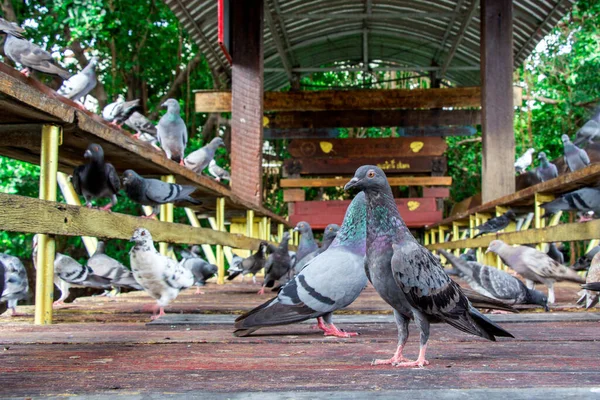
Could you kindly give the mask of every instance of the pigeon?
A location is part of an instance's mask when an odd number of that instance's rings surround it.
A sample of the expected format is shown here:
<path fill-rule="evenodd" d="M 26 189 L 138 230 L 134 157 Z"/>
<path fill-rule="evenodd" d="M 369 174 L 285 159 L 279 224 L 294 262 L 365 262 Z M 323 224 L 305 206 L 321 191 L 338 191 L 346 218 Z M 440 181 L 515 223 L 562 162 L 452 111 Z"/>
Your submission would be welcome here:
<path fill-rule="evenodd" d="M 587 253 L 583 256 L 578 259 L 573 266 L 569 267 L 577 271 L 584 271 L 589 269 L 592 260 L 597 253 L 600 252 L 600 246 L 595 246 Z"/>
<path fill-rule="evenodd" d="M 419 244 L 406 226 L 396 206 L 393 195 L 385 174 L 380 168 L 370 165 L 365 165 L 357 169 L 354 176 L 345 186 L 345 190 L 364 191 L 367 204 L 367 232 L 365 270 L 368 278 L 380 296 L 393 308 L 398 330 L 399 341 L 397 350 L 392 358 L 385 360 L 375 360 L 373 365 L 388 364 L 403 367 L 425 366 L 430 363 L 425 359 L 429 332 L 430 322 L 445 322 L 458 329 L 493 341 L 498 336 L 512 337 L 512 335 L 488 319 L 473 307 L 458 285 L 445 273 L 438 259 L 428 250 Z M 414 361 L 406 360 L 402 354 L 408 335 L 408 324 L 413 316 L 420 332 L 420 349 L 418 358 Z"/>
<path fill-rule="evenodd" d="M 539 178 L 541 182 L 544 182 L 558 177 L 558 171 L 556 165 L 548 161 L 546 154 L 543 152 L 538 153 L 538 158 L 540 161 L 540 165 L 537 167 L 536 172 L 537 177 Z"/>
<path fill-rule="evenodd" d="M 117 126 L 121 127 L 125 121 L 129 119 L 132 115 L 140 106 L 140 100 L 138 99 L 126 102 L 121 98 L 119 100 L 108 105 L 103 109 L 102 113 L 102 117 L 106 120 L 116 125 Z"/>
<path fill-rule="evenodd" d="M 285 275 L 291 272 L 291 261 L 288 250 L 288 244 L 290 237 L 289 232 L 284 232 L 280 245 L 276 248 L 274 252 L 270 254 L 265 263 L 265 276 L 263 285 L 258 294 L 263 295 L 266 287 L 272 288 L 276 281 L 280 280 Z"/>
<path fill-rule="evenodd" d="M 475 249 L 471 249 L 473 248 L 469 249 L 464 253 L 459 256 L 462 260 L 467 261 L 477 261 L 476 257 L 476 253 Z"/>
<path fill-rule="evenodd" d="M 170 159 L 180 163 L 180 165 L 184 165 L 184 154 L 188 139 L 187 127 L 180 115 L 180 106 L 177 100 L 171 98 L 161 105 L 167 108 L 167 113 L 162 116 L 157 126 L 157 138 L 168 159 Z"/>
<path fill-rule="evenodd" d="M 551 304 L 555 303 L 554 282 L 566 280 L 578 283 L 584 283 L 584 281 L 575 271 L 556 262 L 546 254 L 533 248 L 525 246 L 510 246 L 500 240 L 495 240 L 490 243 L 486 253 L 491 251 L 498 255 L 506 265 L 521 275 L 525 279 L 528 288 L 533 289 L 535 283 L 542 283 L 548 287 L 548 302 Z"/>
<path fill-rule="evenodd" d="M 125 170 L 123 177 L 123 187 L 128 197 L 139 204 L 153 207 L 153 211 L 151 215 L 143 218 L 152 218 L 160 212 L 160 205 L 168 203 L 176 203 L 185 201 L 199 206 L 202 202 L 189 196 L 196 190 L 196 187 L 189 185 L 181 185 L 163 182 L 156 179 L 147 179 L 140 176 L 133 170 Z"/>
<path fill-rule="evenodd" d="M 225 146 L 223 139 L 220 137 L 215 137 L 206 145 L 191 153 L 185 158 L 184 163 L 185 167 L 197 173 L 197 174 L 201 174 L 209 165 L 213 159 L 215 155 L 216 151 L 219 146 Z M 218 174 L 216 175 L 211 172 L 211 176 L 212 175 L 219 178 Z"/>
<path fill-rule="evenodd" d="M 526 150 L 526 151 L 522 156 L 518 158 L 516 162 L 514 164 L 515 169 L 518 174 L 525 172 L 527 168 L 531 165 L 533 160 L 532 156 L 536 149 L 530 148 Z"/>
<path fill-rule="evenodd" d="M 217 165 L 214 159 L 212 160 L 211 160 L 208 167 L 209 171 L 210 174 L 214 177 L 216 181 L 226 180 L 231 182 L 231 177 L 229 171 L 227 171 L 221 167 Z"/>
<path fill-rule="evenodd" d="M 296 254 L 296 265 L 302 265 L 304 257 L 313 252 L 318 250 L 318 245 L 314 239 L 314 238 L 311 226 L 305 221 L 298 222 L 294 230 L 300 232 L 301 235 L 299 243 Z"/>
<path fill-rule="evenodd" d="M 244 259 L 238 264 L 232 264 L 229 269 L 229 275 L 227 280 L 232 280 L 239 275 L 242 274 L 242 283 L 246 274 L 253 274 L 253 281 L 256 285 L 256 280 L 255 275 L 265 266 L 266 258 L 266 253 L 268 246 L 268 242 L 261 242 L 257 251 L 252 255 Z"/>
<path fill-rule="evenodd" d="M 590 160 L 588 155 L 586 151 L 578 147 L 572 143 L 567 135 L 563 134 L 561 138 L 563 143 L 564 151 L 564 159 L 570 171 L 574 172 L 585 167 L 590 164 Z"/>
<path fill-rule="evenodd" d="M 182 258 L 181 265 L 192 273 L 194 277 L 194 283 L 197 287 L 196 294 L 201 294 L 200 287 L 205 285 L 207 280 L 216 274 L 218 270 L 217 266 L 209 263 L 196 255 L 194 252 L 181 252 Z"/>
<path fill-rule="evenodd" d="M 472 238 L 475 238 L 486 233 L 494 233 L 504 229 L 510 224 L 510 222 L 515 220 L 516 216 L 512 210 L 508 210 L 508 211 L 501 215 L 490 219 L 484 223 L 474 228 L 480 231 Z"/>
<path fill-rule="evenodd" d="M 586 280 L 586 284 L 581 286 L 584 287 L 584 292 L 582 296 L 577 303 L 582 305 L 585 301 L 586 309 L 594 307 L 598 303 L 600 296 L 597 290 L 600 290 L 600 254 L 596 254 L 593 258 L 588 273 Z M 595 284 L 599 286 L 593 285 Z"/>
<path fill-rule="evenodd" d="M 72 177 L 72 183 L 77 194 L 84 196 L 87 207 L 92 207 L 91 199 L 110 197 L 110 203 L 100 209 L 105 210 L 109 210 L 118 203 L 117 194 L 120 189 L 120 182 L 119 177 L 113 165 L 109 163 L 105 163 L 104 156 L 104 151 L 100 145 L 91 143 L 88 147 L 84 154 L 85 158 L 91 161 L 87 164 L 81 165 L 75 168 Z"/>
<path fill-rule="evenodd" d="M 71 75 L 68 71 L 56 65 L 50 53 L 44 50 L 37 45 L 23 38 L 22 34 L 24 30 L 15 24 L 11 24 L 4 20 L 0 24 L 0 30 L 7 35 L 4 45 L 4 53 L 16 63 L 20 64 L 25 67 L 22 73 L 29 77 L 30 70 L 37 71 L 47 74 L 59 76 L 63 79 L 69 79 Z"/>
<path fill-rule="evenodd" d="M 572 142 L 576 145 L 579 146 L 593 143 L 599 139 L 600 139 L 600 107 L 595 110 L 594 114 L 590 120 L 589 120 L 577 131 L 575 140 Z"/>
<path fill-rule="evenodd" d="M 144 228 L 137 228 L 134 232 L 130 240 L 135 243 L 130 252 L 130 263 L 133 274 L 136 280 L 150 296 L 157 300 L 157 304 L 153 309 L 153 320 L 165 315 L 163 308 L 176 298 L 181 290 L 191 287 L 194 283 L 195 279 L 191 271 L 185 268 L 179 263 L 171 258 L 160 254 L 155 248 L 150 232 Z"/>
<path fill-rule="evenodd" d="M 128 119 L 123 123 L 137 132 L 133 136 L 134 138 L 139 139 L 145 142 L 148 142 L 153 144 L 156 143 L 157 130 L 153 123 L 143 115 L 135 110 Z"/>
<path fill-rule="evenodd" d="M 297 274 L 302 271 L 309 262 L 318 255 L 324 252 L 331 244 L 335 238 L 340 229 L 340 227 L 336 224 L 329 224 L 325 229 L 322 243 L 321 247 L 305 256 L 302 260 L 301 264 L 299 263 L 294 266 L 294 273 Z"/>
<path fill-rule="evenodd" d="M 564 255 L 559 249 L 556 245 L 555 243 L 550 243 L 547 251 L 546 252 L 547 255 L 554 260 L 560 264 L 565 264 Z"/>
<path fill-rule="evenodd" d="M 83 103 L 85 97 L 95 88 L 97 81 L 95 70 L 97 63 L 97 59 L 93 57 L 82 71 L 63 82 L 62 86 L 59 88 L 58 93 L 66 98 L 74 100 L 78 100 Z"/>
<path fill-rule="evenodd" d="M 0 286 L 4 287 L 0 289 L 0 302 L 6 302 L 12 313 L 12 316 L 21 316 L 22 314 L 17 313 L 16 308 L 18 301 L 28 298 L 29 284 L 26 270 L 23 264 L 19 258 L 6 254 L 0 253 L 0 270 L 2 270 Z"/>
<path fill-rule="evenodd" d="M 319 328 L 324 331 L 324 336 L 350 337 L 358 334 L 341 331 L 332 323 L 332 313 L 351 304 L 367 285 L 367 278 L 364 271 L 364 261 L 366 237 L 366 205 L 364 194 L 359 194 L 353 200 L 346 211 L 342 227 L 328 248 L 311 260 L 305 268 L 282 288 L 277 296 L 236 319 L 234 336 L 246 336 L 262 327 L 289 324 L 317 318 Z"/>
<path fill-rule="evenodd" d="M 592 211 L 596 214 L 600 213 L 600 187 L 590 188 L 587 187 L 567 193 L 556 199 L 550 202 L 542 204 L 541 207 L 545 210 L 547 214 L 554 214 L 560 211 L 574 211 L 585 212 Z"/>
<path fill-rule="evenodd" d="M 137 282 L 133 276 L 132 272 L 126 268 L 123 264 L 111 257 L 105 254 L 105 242 L 99 241 L 95 252 L 89 259 L 86 266 L 90 267 L 95 275 L 110 279 L 110 286 L 117 288 L 117 294 L 121 288 L 132 288 L 137 290 L 141 290 L 143 289 Z"/>
<path fill-rule="evenodd" d="M 54 265 L 54 283 L 61 292 L 60 298 L 52 304 L 57 305 L 62 305 L 69 295 L 71 287 L 89 287 L 108 290 L 111 286 L 111 281 L 109 278 L 97 275 L 94 272 L 89 266 L 84 266 L 69 256 L 61 253 L 56 253 Z"/>
<path fill-rule="evenodd" d="M 548 311 L 547 301 L 547 297 L 537 290 L 529 289 L 518 279 L 507 273 L 496 268 L 474 262 L 466 262 L 450 253 L 443 250 L 437 250 L 459 271 L 459 276 L 467 282 L 474 290 L 483 295 L 512 304 L 536 304 L 542 306 Z"/>

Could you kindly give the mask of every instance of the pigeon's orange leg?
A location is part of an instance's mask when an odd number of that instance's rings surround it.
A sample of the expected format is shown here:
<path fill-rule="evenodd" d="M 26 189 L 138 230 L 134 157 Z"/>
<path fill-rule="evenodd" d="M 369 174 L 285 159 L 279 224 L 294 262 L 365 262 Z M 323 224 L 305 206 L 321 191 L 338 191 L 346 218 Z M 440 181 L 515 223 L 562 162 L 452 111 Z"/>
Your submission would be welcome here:
<path fill-rule="evenodd" d="M 153 219 L 156 215 L 157 214 L 153 213 L 149 215 L 142 215 L 141 218 L 148 219 Z"/>
<path fill-rule="evenodd" d="M 110 203 L 100 208 L 100 210 L 105 211 L 110 211 L 111 207 L 112 209 L 113 204 L 111 201 Z"/>
<path fill-rule="evenodd" d="M 421 367 L 421 368 L 427 365 L 429 365 L 429 361 L 425 359 L 426 350 L 428 345 L 424 344 L 420 349 L 418 359 L 414 361 L 392 363 L 393 366 L 398 367 Z"/>
<path fill-rule="evenodd" d="M 340 330 L 332 323 L 327 326 L 325 324 L 324 335 L 325 336 L 333 336 L 337 337 L 346 338 L 360 335 L 356 332 L 347 332 Z"/>
<path fill-rule="evenodd" d="M 257 293 L 257 294 L 262 295 L 266 294 L 265 293 L 265 287 L 263 286 Z"/>
<path fill-rule="evenodd" d="M 164 311 L 164 307 L 159 307 L 159 313 L 157 314 L 155 313 L 151 318 L 151 320 L 155 320 L 161 317 L 162 316 L 166 315 Z M 156 308 L 155 309 L 156 311 Z"/>
<path fill-rule="evenodd" d="M 373 360 L 371 364 L 372 366 L 379 365 L 385 365 L 396 364 L 402 362 L 411 362 L 411 361 L 407 359 L 402 355 L 404 345 L 399 345 L 393 357 L 389 359 L 377 359 Z"/>
<path fill-rule="evenodd" d="M 139 132 L 133 135 L 132 136 L 133 138 L 138 139 L 140 138 L 140 134 Z"/>
<path fill-rule="evenodd" d="M 201 287 L 197 286 L 195 294 L 205 294 L 205 292 L 200 290 L 200 288 Z"/>

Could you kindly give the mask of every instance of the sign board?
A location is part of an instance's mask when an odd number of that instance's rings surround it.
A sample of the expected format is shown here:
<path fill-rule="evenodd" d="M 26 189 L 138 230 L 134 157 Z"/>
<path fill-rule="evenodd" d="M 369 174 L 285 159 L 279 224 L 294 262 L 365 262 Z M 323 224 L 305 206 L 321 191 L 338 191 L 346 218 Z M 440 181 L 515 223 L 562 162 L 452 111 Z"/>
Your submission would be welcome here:
<path fill-rule="evenodd" d="M 416 126 L 412 127 L 399 127 L 397 133 L 403 137 L 434 137 L 457 136 L 470 136 L 475 134 L 478 130 L 473 126 L 423 126 L 419 127 Z"/>

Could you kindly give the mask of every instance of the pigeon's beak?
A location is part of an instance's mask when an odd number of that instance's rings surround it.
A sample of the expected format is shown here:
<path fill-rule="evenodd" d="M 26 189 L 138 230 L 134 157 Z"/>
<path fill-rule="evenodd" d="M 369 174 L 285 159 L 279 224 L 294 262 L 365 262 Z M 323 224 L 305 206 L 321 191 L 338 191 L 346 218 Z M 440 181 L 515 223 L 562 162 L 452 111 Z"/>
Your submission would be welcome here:
<path fill-rule="evenodd" d="M 356 186 L 360 180 L 358 178 L 354 177 L 344 186 L 344 191 L 348 191 Z"/>
<path fill-rule="evenodd" d="M 167 107 L 169 106 L 165 103 L 163 103 L 162 102 L 161 107 L 165 108 L 163 107 Z"/>
<path fill-rule="evenodd" d="M 485 254 L 487 254 L 491 251 L 490 250 L 488 247 L 485 252 Z"/>
<path fill-rule="evenodd" d="M 300 230 L 298 229 L 300 228 L 297 227 L 293 228 L 294 233 L 295 232 L 298 232 Z"/>
<path fill-rule="evenodd" d="M 90 150 L 86 150 L 84 153 L 84 158 L 91 158 L 92 156 L 92 154 Z"/>
<path fill-rule="evenodd" d="M 135 237 L 131 237 L 129 241 L 130 242 L 136 242 L 136 238 Z"/>

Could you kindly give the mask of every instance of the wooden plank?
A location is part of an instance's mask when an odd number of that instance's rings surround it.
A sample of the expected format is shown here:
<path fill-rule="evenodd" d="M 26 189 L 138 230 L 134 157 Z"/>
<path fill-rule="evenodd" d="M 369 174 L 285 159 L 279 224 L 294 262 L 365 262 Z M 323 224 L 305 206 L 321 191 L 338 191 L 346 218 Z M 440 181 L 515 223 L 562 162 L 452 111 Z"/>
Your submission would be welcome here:
<path fill-rule="evenodd" d="M 433 126 L 411 127 L 402 127 L 397 130 L 398 135 L 402 137 L 426 137 L 430 136 L 435 137 L 460 136 L 469 136 L 473 135 L 477 132 L 477 128 L 475 126 L 465 125 L 460 125 L 458 126 Z"/>
<path fill-rule="evenodd" d="M 101 238 L 121 239 L 128 240 L 136 228 L 143 227 L 150 231 L 155 242 L 183 243 L 188 244 L 220 244 L 232 247 L 246 249 L 257 249 L 260 241 L 240 235 L 236 235 L 204 228 L 197 228 L 187 225 L 163 222 L 131 216 L 123 214 L 106 212 L 98 210 L 20 196 L 0 193 L 0 207 L 3 211 L 0 215 L 0 224 L 3 230 L 15 232 L 48 234 L 70 236 L 89 236 Z M 26 212 L 27 218 L 23 217 Z"/>
<path fill-rule="evenodd" d="M 248 203 L 258 207 L 262 206 L 262 171 L 263 125 L 263 0 L 231 0 L 232 53 L 233 59 L 232 76 L 231 109 L 232 113 L 231 124 L 231 157 L 232 193 Z"/>
<path fill-rule="evenodd" d="M 296 202 L 305 201 L 305 191 L 302 189 L 284 189 L 283 192 L 283 201 L 286 202 Z"/>
<path fill-rule="evenodd" d="M 264 103 L 265 111 L 315 111 L 338 110 L 377 110 L 423 108 L 464 107 L 481 107 L 481 92 L 479 87 L 458 87 L 456 88 L 432 89 L 382 89 L 348 90 L 299 91 L 277 92 L 264 92 Z M 231 112 L 231 92 L 223 91 L 196 91 L 195 96 L 196 112 Z"/>
<path fill-rule="evenodd" d="M 445 174 L 447 167 L 447 162 L 445 157 L 430 157 L 426 156 L 412 157 L 387 157 L 357 158 L 300 158 L 288 159 L 284 161 L 284 166 L 288 175 L 292 176 L 297 174 L 306 175 L 353 174 L 360 166 L 369 164 L 377 166 L 381 168 L 388 174 L 406 173 L 411 174 L 417 173 L 434 172 L 441 174 Z"/>
<path fill-rule="evenodd" d="M 448 188 L 428 187 L 424 187 L 423 190 L 423 197 L 428 198 L 426 197 L 439 198 L 448 198 L 450 195 L 450 191 Z"/>
<path fill-rule="evenodd" d="M 274 129 L 313 128 L 362 127 L 411 127 L 465 125 L 479 125 L 481 121 L 481 110 L 452 110 L 434 109 L 432 110 L 379 110 L 303 111 L 281 112 L 268 115 L 267 127 Z"/>
<path fill-rule="evenodd" d="M 395 157 L 418 156 L 439 156 L 443 155 L 447 148 L 446 142 L 443 138 L 435 137 L 422 137 L 420 138 L 383 138 L 373 139 L 369 138 L 359 139 L 332 139 L 328 140 L 310 139 L 300 139 L 291 141 L 288 147 L 291 156 L 297 158 L 307 158 L 326 157 L 347 158 L 380 157 L 383 153 L 389 158 Z"/>
<path fill-rule="evenodd" d="M 515 143 L 513 123 L 513 70 L 512 29 L 513 25 L 512 16 L 513 0 L 482 0 L 481 7 L 481 54 L 482 66 L 481 70 L 482 84 L 482 133 L 483 143 L 482 172 L 482 198 L 484 203 L 515 192 L 515 173 L 513 164 L 515 159 Z"/>
<path fill-rule="evenodd" d="M 280 187 L 285 188 L 321 187 L 343 187 L 352 177 L 343 177 L 341 178 L 313 178 L 291 179 L 280 179 Z M 387 179 L 391 186 L 451 186 L 452 182 L 452 177 L 391 177 Z"/>
<path fill-rule="evenodd" d="M 264 134 L 263 136 L 265 140 L 292 139 L 313 139 L 315 138 L 332 139 L 339 137 L 339 130 L 334 128 L 302 128 L 280 129 L 267 128 L 263 130 Z"/>

